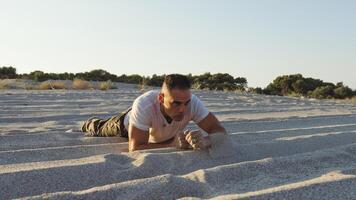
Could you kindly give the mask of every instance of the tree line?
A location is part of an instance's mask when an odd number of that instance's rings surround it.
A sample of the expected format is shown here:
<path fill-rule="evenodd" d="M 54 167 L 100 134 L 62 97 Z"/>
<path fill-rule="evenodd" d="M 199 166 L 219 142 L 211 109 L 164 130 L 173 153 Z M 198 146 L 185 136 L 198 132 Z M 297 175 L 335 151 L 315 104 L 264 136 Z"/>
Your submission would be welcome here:
<path fill-rule="evenodd" d="M 69 80 L 80 79 L 88 81 L 109 81 L 144 85 L 160 87 L 164 80 L 165 74 L 161 75 L 141 76 L 137 74 L 127 75 L 125 74 L 118 76 L 101 69 L 97 69 L 82 73 L 46 73 L 42 71 L 37 70 L 32 72 L 28 74 L 17 74 L 16 68 L 9 66 L 11 67 L 0 67 L 0 79 L 11 79 L 15 78 L 22 79 L 27 79 L 40 82 L 48 80 Z M 227 73 L 221 73 L 213 74 L 209 73 L 205 73 L 201 75 L 196 75 L 188 74 L 187 76 L 191 82 L 194 88 L 200 89 L 221 90 L 228 90 L 232 91 L 237 90 L 244 90 L 247 86 L 247 79 L 243 77 L 239 77 L 235 78 Z"/>
<path fill-rule="evenodd" d="M 287 75 L 279 76 L 275 79 L 263 89 L 259 87 L 255 88 L 247 88 L 247 79 L 243 77 L 234 77 L 227 73 L 219 73 L 213 74 L 209 73 L 205 73 L 200 75 L 196 75 L 188 74 L 187 77 L 191 81 L 193 88 L 200 89 L 216 90 L 235 91 L 247 91 L 260 94 L 286 96 L 293 96 L 315 98 L 321 99 L 330 98 L 342 99 L 356 96 L 356 90 L 353 90 L 341 82 L 334 84 L 329 82 L 325 82 L 319 79 L 310 78 L 306 78 L 299 74 Z M 165 74 L 161 75 L 141 76 L 137 74 L 127 75 L 125 74 L 118 76 L 101 69 L 97 69 L 82 73 L 47 73 L 38 70 L 27 74 L 17 74 L 16 68 L 9 66 L 11 67 L 0 67 L 0 79 L 12 79 L 16 78 L 21 79 L 28 79 L 40 82 L 48 80 L 70 80 L 79 79 L 89 81 L 109 81 L 144 85 L 161 87 Z"/>

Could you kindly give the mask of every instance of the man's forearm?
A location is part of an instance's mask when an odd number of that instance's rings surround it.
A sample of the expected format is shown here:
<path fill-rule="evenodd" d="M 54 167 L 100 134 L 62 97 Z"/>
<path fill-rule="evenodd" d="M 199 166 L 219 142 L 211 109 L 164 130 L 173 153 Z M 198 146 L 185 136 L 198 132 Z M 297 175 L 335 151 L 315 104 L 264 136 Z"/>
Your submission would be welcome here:
<path fill-rule="evenodd" d="M 172 144 L 168 144 L 154 143 L 147 143 L 149 144 L 144 144 L 133 146 L 135 147 L 130 148 L 130 151 L 140 150 L 149 149 L 161 148 L 172 147 Z"/>
<path fill-rule="evenodd" d="M 217 127 L 212 130 L 208 132 L 209 134 L 218 133 L 225 133 L 226 135 L 227 132 L 225 128 L 221 126 L 220 126 L 218 127 Z"/>
<path fill-rule="evenodd" d="M 147 149 L 164 148 L 176 146 L 173 143 L 173 139 L 168 139 L 170 140 L 160 143 L 151 143 L 135 145 L 131 144 L 129 146 L 129 151 L 142 150 Z"/>

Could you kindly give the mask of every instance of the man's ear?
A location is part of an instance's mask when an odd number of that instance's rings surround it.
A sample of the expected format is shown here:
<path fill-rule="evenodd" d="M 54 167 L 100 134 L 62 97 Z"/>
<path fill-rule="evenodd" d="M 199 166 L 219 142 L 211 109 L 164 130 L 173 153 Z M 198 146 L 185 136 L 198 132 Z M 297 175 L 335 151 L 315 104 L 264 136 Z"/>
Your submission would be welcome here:
<path fill-rule="evenodd" d="M 158 98 L 159 102 L 162 104 L 164 104 L 164 93 L 159 93 Z"/>

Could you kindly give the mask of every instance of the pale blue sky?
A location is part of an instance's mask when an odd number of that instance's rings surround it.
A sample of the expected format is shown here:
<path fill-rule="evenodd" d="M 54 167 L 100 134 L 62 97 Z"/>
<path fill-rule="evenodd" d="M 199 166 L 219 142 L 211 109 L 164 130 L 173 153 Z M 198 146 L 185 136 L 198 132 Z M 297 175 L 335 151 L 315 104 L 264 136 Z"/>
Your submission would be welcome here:
<path fill-rule="evenodd" d="M 300 73 L 307 77 L 312 77 L 335 83 L 341 81 L 356 90 L 356 0 L 256 0 L 236 1 L 218 0 L 214 1 L 204 0 L 129 0 L 125 1 L 93 0 L 22 0 L 0 0 L 0 66 L 15 66 L 19 73 L 27 73 L 36 70 L 42 70 L 46 72 L 82 72 L 100 68 L 116 74 L 134 74 L 147 75 L 168 73 L 199 74 L 206 72 L 220 72 L 248 78 L 249 86 L 264 87 L 279 75 Z"/>

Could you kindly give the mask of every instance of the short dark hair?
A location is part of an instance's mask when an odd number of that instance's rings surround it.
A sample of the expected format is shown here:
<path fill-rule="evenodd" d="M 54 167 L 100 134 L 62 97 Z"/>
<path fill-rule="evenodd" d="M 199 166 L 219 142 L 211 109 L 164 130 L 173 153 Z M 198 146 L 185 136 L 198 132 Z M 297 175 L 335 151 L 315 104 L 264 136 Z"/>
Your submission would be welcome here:
<path fill-rule="evenodd" d="M 189 79 L 185 76 L 180 74 L 170 74 L 165 76 L 164 83 L 169 90 L 177 88 L 178 89 L 189 89 L 191 88 L 191 84 Z"/>

